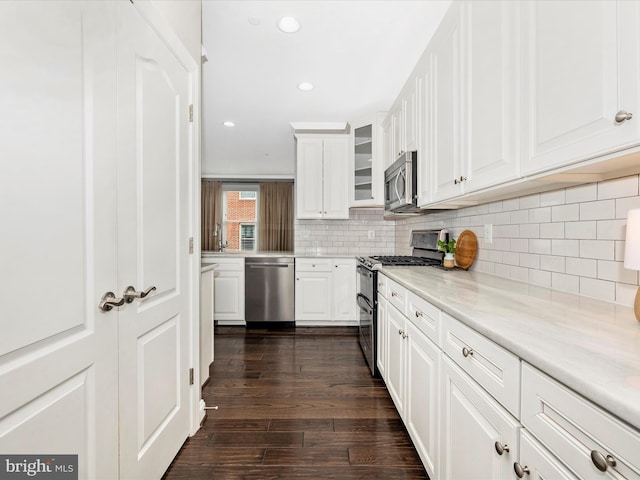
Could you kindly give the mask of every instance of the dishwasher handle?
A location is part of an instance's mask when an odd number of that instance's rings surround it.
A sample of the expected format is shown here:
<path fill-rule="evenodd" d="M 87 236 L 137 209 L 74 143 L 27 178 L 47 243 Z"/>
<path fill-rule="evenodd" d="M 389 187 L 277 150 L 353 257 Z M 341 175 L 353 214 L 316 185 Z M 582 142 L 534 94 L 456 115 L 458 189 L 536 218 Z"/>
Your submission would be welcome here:
<path fill-rule="evenodd" d="M 293 265 L 294 264 L 288 263 L 258 263 L 254 264 L 250 263 L 245 264 L 251 268 L 268 268 L 272 267 L 287 268 Z"/>

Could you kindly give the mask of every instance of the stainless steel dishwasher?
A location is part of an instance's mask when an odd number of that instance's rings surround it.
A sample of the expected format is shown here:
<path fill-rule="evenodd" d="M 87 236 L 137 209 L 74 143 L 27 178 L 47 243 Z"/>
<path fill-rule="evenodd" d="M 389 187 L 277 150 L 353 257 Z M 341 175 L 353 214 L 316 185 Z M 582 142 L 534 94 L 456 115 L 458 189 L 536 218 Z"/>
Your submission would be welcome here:
<path fill-rule="evenodd" d="M 246 257 L 245 262 L 245 319 L 248 324 L 254 323 L 279 322 L 293 323 L 295 319 L 294 312 L 295 266 L 294 257 Z"/>

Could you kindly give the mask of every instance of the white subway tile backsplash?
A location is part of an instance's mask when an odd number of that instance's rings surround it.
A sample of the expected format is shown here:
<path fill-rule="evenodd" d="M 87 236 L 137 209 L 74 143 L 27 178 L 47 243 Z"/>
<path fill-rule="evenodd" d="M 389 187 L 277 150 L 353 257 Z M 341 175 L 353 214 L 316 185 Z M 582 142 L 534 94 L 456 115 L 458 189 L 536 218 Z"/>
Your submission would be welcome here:
<path fill-rule="evenodd" d="M 557 190 L 548 192 L 540 193 L 540 206 L 550 206 L 564 204 L 565 202 L 565 190 L 561 189 L 562 190 Z"/>
<path fill-rule="evenodd" d="M 583 258 L 588 258 L 606 260 L 614 260 L 615 256 L 615 245 L 613 241 L 605 240 L 580 240 L 580 246 L 579 248 L 580 254 L 575 256 L 579 256 Z"/>
<path fill-rule="evenodd" d="M 503 263 L 510 265 L 519 265 L 520 261 L 520 254 L 516 252 L 504 252 L 503 255 Z"/>
<path fill-rule="evenodd" d="M 518 198 L 513 198 L 515 199 L 510 199 L 502 201 L 503 210 L 504 212 L 518 210 L 520 207 Z"/>
<path fill-rule="evenodd" d="M 584 277 L 580 277 L 580 289 L 579 294 L 608 301 L 615 302 L 615 283 L 613 282 L 594 279 Z"/>
<path fill-rule="evenodd" d="M 523 210 L 526 209 L 536 208 L 540 206 L 540 194 L 531 195 L 519 198 L 519 209 Z"/>
<path fill-rule="evenodd" d="M 567 257 L 561 256 L 546 255 L 542 255 L 540 258 L 540 269 L 544 271 L 556 272 L 563 273 L 565 272 L 565 264 Z"/>
<path fill-rule="evenodd" d="M 543 223 L 539 225 L 539 238 L 565 238 L 565 222 L 559 222 L 557 223 Z"/>
<path fill-rule="evenodd" d="M 511 212 L 510 219 L 510 223 L 513 224 L 523 224 L 528 223 L 528 210 L 517 210 L 519 211 L 515 211 Z"/>
<path fill-rule="evenodd" d="M 580 220 L 600 220 L 615 219 L 615 200 L 611 199 L 609 200 L 604 200 L 592 202 L 588 202 L 580 204 Z"/>
<path fill-rule="evenodd" d="M 551 207 L 540 207 L 542 208 L 537 208 L 529 210 L 529 222 L 534 223 L 544 223 L 551 222 Z"/>
<path fill-rule="evenodd" d="M 568 274 L 580 276 L 582 277 L 597 278 L 597 261 L 593 259 L 566 257 L 565 268 L 565 272 Z"/>
<path fill-rule="evenodd" d="M 635 285 L 630 285 L 622 283 L 616 283 L 616 303 L 631 307 L 634 305 L 636 292 L 638 287 Z"/>
<path fill-rule="evenodd" d="M 565 238 L 570 239 L 596 239 L 596 221 L 583 221 L 579 222 L 565 222 Z"/>
<path fill-rule="evenodd" d="M 597 221 L 597 234 L 596 239 L 601 240 L 624 240 L 626 233 L 626 219 L 619 219 L 617 220 L 605 220 Z"/>
<path fill-rule="evenodd" d="M 529 252 L 529 239 L 522 239 L 518 238 L 516 239 L 511 239 L 510 247 L 510 251 L 515 252 Z M 535 251 L 532 253 L 543 253 L 545 252 Z"/>
<path fill-rule="evenodd" d="M 640 196 L 633 197 L 621 198 L 616 199 L 615 218 L 620 219 L 626 219 L 627 217 L 628 210 L 640 208 Z"/>
<path fill-rule="evenodd" d="M 552 245 L 551 240 L 547 239 L 528 239 L 528 250 L 530 253 L 543 254 L 552 254 Z"/>
<path fill-rule="evenodd" d="M 552 276 L 551 272 L 539 270 L 534 268 L 529 270 L 528 275 L 529 282 L 532 284 L 541 286 L 549 288 L 551 287 L 551 276 Z"/>
<path fill-rule="evenodd" d="M 519 236 L 522 238 L 530 238 L 534 239 L 536 238 L 540 238 L 540 225 L 535 223 L 531 224 L 521 224 L 519 227 Z"/>
<path fill-rule="evenodd" d="M 600 182 L 597 187 L 598 195 L 598 199 L 613 199 L 617 198 L 635 196 L 639 194 L 638 176 L 630 176 L 628 177 L 618 178 L 611 180 Z"/>
<path fill-rule="evenodd" d="M 551 221 L 556 222 L 560 222 L 577 221 L 581 218 L 579 217 L 580 209 L 580 204 L 569 204 L 567 205 L 561 205 L 552 207 L 551 212 Z"/>
<path fill-rule="evenodd" d="M 579 256 L 579 240 L 555 239 L 551 239 L 551 252 L 553 255 L 557 255 L 569 257 L 575 257 Z"/>
<path fill-rule="evenodd" d="M 540 260 L 541 256 L 539 254 L 519 253 L 519 266 L 526 267 L 531 269 L 540 270 Z"/>
<path fill-rule="evenodd" d="M 552 283 L 551 287 L 554 289 L 577 294 L 580 293 L 580 277 L 576 276 L 559 273 L 552 273 Z"/>
<path fill-rule="evenodd" d="M 597 262 L 597 278 L 605 280 L 635 285 L 638 283 L 638 272 L 634 270 L 625 269 L 622 262 L 599 260 Z"/>
<path fill-rule="evenodd" d="M 515 266 L 511 266 L 510 273 L 510 277 L 511 279 L 524 282 L 528 282 L 529 278 L 528 277 L 529 269 L 521 267 Z"/>
<path fill-rule="evenodd" d="M 598 196 L 597 185 L 598 184 L 594 183 L 592 184 L 582 185 L 574 187 L 567 188 L 565 196 L 566 196 L 566 203 L 576 203 L 592 201 L 597 200 Z"/>

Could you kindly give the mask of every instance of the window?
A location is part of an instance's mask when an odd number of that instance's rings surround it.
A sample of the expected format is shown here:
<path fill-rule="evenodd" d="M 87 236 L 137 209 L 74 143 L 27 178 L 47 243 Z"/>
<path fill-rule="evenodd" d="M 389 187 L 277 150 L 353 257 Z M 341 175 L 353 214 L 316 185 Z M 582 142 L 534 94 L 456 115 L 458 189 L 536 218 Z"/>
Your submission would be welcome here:
<path fill-rule="evenodd" d="M 258 214 L 258 197 L 259 185 L 255 184 L 233 184 L 223 184 L 223 210 L 222 214 L 223 226 L 223 237 L 226 241 L 228 250 L 233 251 L 253 251 L 257 250 Z"/>
<path fill-rule="evenodd" d="M 255 224 L 240 224 L 240 250 L 245 251 L 256 251 L 255 234 Z"/>

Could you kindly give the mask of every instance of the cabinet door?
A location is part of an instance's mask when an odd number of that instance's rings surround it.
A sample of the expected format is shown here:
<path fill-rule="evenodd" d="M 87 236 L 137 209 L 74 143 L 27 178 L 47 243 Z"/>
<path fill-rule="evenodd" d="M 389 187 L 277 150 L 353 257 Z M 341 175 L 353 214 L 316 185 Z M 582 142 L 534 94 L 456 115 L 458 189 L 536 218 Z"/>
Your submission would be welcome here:
<path fill-rule="evenodd" d="M 395 148 L 393 134 L 393 117 L 390 112 L 385 119 L 383 125 L 383 168 L 385 169 L 391 165 L 396 157 L 395 154 Z"/>
<path fill-rule="evenodd" d="M 348 169 L 350 152 L 349 151 L 350 140 L 348 135 L 340 135 L 340 136 L 324 138 L 324 146 L 323 187 L 323 217 L 329 219 L 349 219 L 349 180 Z M 318 176 L 313 180 L 318 184 Z"/>
<path fill-rule="evenodd" d="M 296 184 L 296 208 L 297 218 L 302 219 L 315 219 L 323 217 L 323 191 L 322 187 L 323 169 L 323 142 L 321 138 L 297 138 L 297 161 Z"/>
<path fill-rule="evenodd" d="M 213 339 L 214 331 L 214 270 L 209 270 L 201 273 L 200 292 L 200 350 L 199 354 L 200 362 L 200 386 L 209 378 L 209 367 L 214 358 L 214 343 Z"/>
<path fill-rule="evenodd" d="M 420 132 L 419 117 L 418 112 L 420 101 L 420 85 L 423 79 L 419 76 L 412 79 L 407 83 L 410 87 L 405 92 L 403 96 L 403 111 L 404 131 L 405 151 L 417 151 L 419 143 L 418 137 Z M 420 152 L 418 152 L 418 158 L 420 158 Z"/>
<path fill-rule="evenodd" d="M 378 294 L 377 317 L 377 348 L 376 352 L 377 358 L 377 365 L 380 376 L 387 381 L 387 371 L 386 367 L 387 363 L 388 346 L 387 312 L 389 307 L 386 299 L 382 296 Z"/>
<path fill-rule="evenodd" d="M 522 429 L 520 439 L 520 453 L 518 462 L 522 468 L 529 472 L 526 476 L 527 480 L 543 480 L 547 479 L 568 480 L 577 480 L 578 477 L 575 476 L 555 457 L 542 445 L 524 429 Z"/>
<path fill-rule="evenodd" d="M 406 149 L 406 144 L 404 134 L 404 123 L 403 119 L 404 113 L 402 100 L 399 100 L 391 111 L 392 119 L 392 135 L 394 148 L 392 152 L 392 164 Z"/>
<path fill-rule="evenodd" d="M 570 164 L 585 158 L 594 157 L 638 142 L 640 135 L 640 123 L 634 118 L 619 125 L 614 122 L 617 111 L 625 110 L 637 116 L 639 103 L 637 86 L 639 82 L 638 69 L 639 62 L 638 35 L 639 3 L 628 1 L 581 1 L 527 2 L 523 22 L 524 83 L 523 104 L 526 122 L 523 158 L 523 173 L 532 173 L 558 166 Z"/>
<path fill-rule="evenodd" d="M 520 2 L 492 1 L 488 2 L 465 2 L 463 18 L 468 21 L 465 30 L 465 90 L 469 95 L 467 103 L 468 123 L 466 165 L 463 171 L 465 193 L 516 178 L 519 165 L 516 144 L 520 124 L 517 103 L 517 42 Z"/>
<path fill-rule="evenodd" d="M 327 321 L 331 320 L 332 314 L 332 305 L 331 272 L 296 272 L 296 279 L 295 302 L 295 321 Z"/>
<path fill-rule="evenodd" d="M 431 479 L 439 477 L 438 458 L 440 411 L 439 395 L 440 391 L 440 349 L 415 327 L 411 322 L 406 321 L 407 343 L 406 386 L 406 427 L 417 451 Z"/>
<path fill-rule="evenodd" d="M 464 479 L 475 480 L 482 480 L 514 479 L 513 464 L 518 458 L 518 422 L 512 417 L 470 377 L 461 370 L 444 355 L 442 374 L 442 406 L 441 411 L 442 425 L 440 446 L 441 450 L 440 474 L 438 478 L 456 480 Z M 499 455 L 495 447 L 496 442 L 507 446 L 508 450 Z"/>
<path fill-rule="evenodd" d="M 216 271 L 214 279 L 214 317 L 217 322 L 232 321 L 231 323 L 237 323 L 237 321 L 244 321 L 244 271 Z"/>
<path fill-rule="evenodd" d="M 462 194 L 462 185 L 461 181 L 463 152 L 462 147 L 462 97 L 461 78 L 462 74 L 460 4 L 453 3 L 431 42 L 431 64 L 433 79 L 433 123 L 431 132 L 434 152 L 434 201 L 450 198 Z"/>
<path fill-rule="evenodd" d="M 333 263 L 333 276 L 332 280 L 333 286 L 333 320 L 340 322 L 357 323 L 356 308 L 356 270 L 355 259 L 336 259 Z"/>
<path fill-rule="evenodd" d="M 428 51 L 423 57 L 422 63 L 423 71 L 419 74 L 418 91 L 418 97 L 420 104 L 418 108 L 420 131 L 417 163 L 418 161 L 417 179 L 418 195 L 417 204 L 421 207 L 431 202 L 433 197 L 433 185 L 435 182 L 433 178 L 435 159 L 435 154 L 433 136 L 434 103 L 433 96 L 433 81 L 431 63 L 431 55 Z"/>
<path fill-rule="evenodd" d="M 386 380 L 387 388 L 399 414 L 404 421 L 405 417 L 404 401 L 405 349 L 405 324 L 405 316 L 390 304 L 387 313 L 387 362 L 386 369 L 387 373 Z"/>

